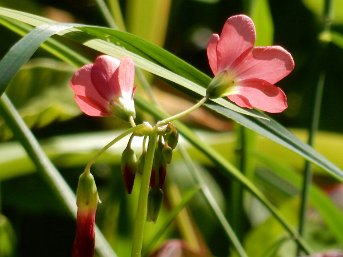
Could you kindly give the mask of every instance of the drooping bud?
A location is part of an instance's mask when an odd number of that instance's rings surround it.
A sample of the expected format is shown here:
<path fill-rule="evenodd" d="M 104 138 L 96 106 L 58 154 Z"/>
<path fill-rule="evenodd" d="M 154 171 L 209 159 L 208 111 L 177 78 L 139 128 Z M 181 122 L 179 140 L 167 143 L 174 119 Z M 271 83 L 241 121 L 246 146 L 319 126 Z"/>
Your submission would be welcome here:
<path fill-rule="evenodd" d="M 168 123 L 168 127 L 165 135 L 164 136 L 165 141 L 168 145 L 170 147 L 173 149 L 175 149 L 176 145 L 177 145 L 179 137 L 179 135 L 176 128 L 175 127 L 172 123 Z"/>
<path fill-rule="evenodd" d="M 150 181 L 150 187 L 155 188 L 153 187 L 158 187 L 162 189 L 164 184 L 167 170 L 166 165 L 161 164 L 157 169 L 155 168 L 152 169 L 152 171 Z"/>
<path fill-rule="evenodd" d="M 172 158 L 172 154 L 173 150 L 171 147 L 166 144 L 163 147 L 162 151 L 162 155 L 163 161 L 166 165 L 167 164 L 171 163 Z"/>
<path fill-rule="evenodd" d="M 135 153 L 129 144 L 125 149 L 122 154 L 121 161 L 121 170 L 124 182 L 126 189 L 129 194 L 133 191 L 132 190 L 134 183 L 135 176 L 138 169 L 138 163 L 137 158 Z"/>
<path fill-rule="evenodd" d="M 164 145 L 160 139 L 157 146 L 157 148 L 156 146 L 154 157 L 152 169 L 150 180 L 150 187 L 155 188 L 153 187 L 157 187 L 162 188 L 165 180 L 166 172 L 166 163 L 163 158 L 162 154 Z"/>
<path fill-rule="evenodd" d="M 147 221 L 149 221 L 156 222 L 163 200 L 163 191 L 159 188 L 151 188 L 149 192 L 148 199 L 147 217 Z"/>
<path fill-rule="evenodd" d="M 93 175 L 89 172 L 85 172 L 80 175 L 78 183 L 77 194 L 77 222 L 76 235 L 73 246 L 72 257 L 94 257 L 95 233 L 95 217 L 97 205 L 99 201 L 99 197 Z"/>

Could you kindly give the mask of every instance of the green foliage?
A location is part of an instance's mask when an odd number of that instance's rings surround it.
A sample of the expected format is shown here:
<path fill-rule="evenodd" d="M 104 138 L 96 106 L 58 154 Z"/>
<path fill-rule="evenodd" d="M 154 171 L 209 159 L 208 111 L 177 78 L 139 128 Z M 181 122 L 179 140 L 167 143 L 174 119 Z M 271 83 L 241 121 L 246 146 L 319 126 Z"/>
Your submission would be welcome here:
<path fill-rule="evenodd" d="M 8 86 L 6 92 L 11 99 L 23 118 L 30 128 L 35 127 L 35 128 L 44 127 L 56 121 L 63 121 L 74 117 L 80 113 L 73 101 L 73 96 L 69 87 L 69 81 L 73 68 L 55 60 L 51 59 L 36 59 L 31 61 L 22 68 Z M 0 123 L 1 138 L 5 139 L 11 136 L 11 131 L 7 128 L 2 120 Z M 20 84 L 20 89 L 17 88 Z"/>

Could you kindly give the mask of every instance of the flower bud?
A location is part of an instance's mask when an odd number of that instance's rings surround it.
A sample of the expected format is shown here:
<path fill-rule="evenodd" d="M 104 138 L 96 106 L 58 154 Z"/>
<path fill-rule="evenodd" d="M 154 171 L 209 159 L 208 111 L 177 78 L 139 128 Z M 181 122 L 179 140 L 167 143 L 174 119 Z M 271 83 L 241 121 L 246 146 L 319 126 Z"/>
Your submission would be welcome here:
<path fill-rule="evenodd" d="M 150 189 L 148 197 L 147 216 L 147 221 L 149 221 L 156 222 L 163 200 L 163 191 L 159 188 L 154 188 Z"/>
<path fill-rule="evenodd" d="M 150 179 L 150 187 L 153 188 L 158 187 L 162 189 L 163 185 L 164 185 L 167 169 L 166 170 L 166 165 L 162 164 L 159 167 L 155 168 L 153 168 Z"/>
<path fill-rule="evenodd" d="M 121 170 L 124 182 L 126 189 L 129 194 L 133 191 L 132 190 L 134 183 L 135 176 L 138 169 L 138 163 L 136 155 L 132 148 L 128 145 L 124 151 L 123 151 L 121 159 Z"/>
<path fill-rule="evenodd" d="M 169 164 L 170 163 L 172 159 L 172 155 L 173 149 L 169 146 L 165 144 L 162 150 L 162 155 L 163 161 L 165 164 Z"/>
<path fill-rule="evenodd" d="M 95 233 L 95 218 L 96 210 L 99 199 L 96 185 L 92 174 L 88 172 L 85 172 L 80 175 L 78 184 L 77 193 L 77 222 L 76 235 L 73 246 L 72 257 L 94 257 Z"/>
<path fill-rule="evenodd" d="M 143 174 L 144 167 L 145 163 L 146 153 L 144 150 L 139 158 L 138 163 L 138 172 L 141 174 Z"/>
<path fill-rule="evenodd" d="M 173 123 L 168 123 L 168 128 L 166 134 L 165 133 L 164 138 L 167 144 L 174 150 L 178 142 L 179 136 L 179 134 L 176 129 L 174 125 L 171 124 Z"/>

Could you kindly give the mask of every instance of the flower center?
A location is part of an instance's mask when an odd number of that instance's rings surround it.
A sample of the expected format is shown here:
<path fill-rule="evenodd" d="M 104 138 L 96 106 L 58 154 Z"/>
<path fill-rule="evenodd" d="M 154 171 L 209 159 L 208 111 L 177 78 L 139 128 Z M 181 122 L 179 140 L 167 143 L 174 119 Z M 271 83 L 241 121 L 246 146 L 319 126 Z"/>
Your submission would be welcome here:
<path fill-rule="evenodd" d="M 210 83 L 207 89 L 206 93 L 209 99 L 210 98 L 218 98 L 232 94 L 235 89 L 236 81 L 235 83 L 236 76 L 231 72 L 227 70 L 224 71 L 220 72 L 219 72 Z"/>

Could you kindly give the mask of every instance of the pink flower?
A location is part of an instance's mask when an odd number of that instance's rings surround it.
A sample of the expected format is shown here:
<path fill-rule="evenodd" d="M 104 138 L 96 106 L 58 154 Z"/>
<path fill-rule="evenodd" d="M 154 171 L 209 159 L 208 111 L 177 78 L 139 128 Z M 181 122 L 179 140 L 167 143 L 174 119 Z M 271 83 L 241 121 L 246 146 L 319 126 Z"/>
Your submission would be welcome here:
<path fill-rule="evenodd" d="M 126 120 L 131 116 L 135 117 L 135 111 L 133 97 L 135 89 L 134 84 L 134 66 L 133 61 L 129 58 L 123 58 L 121 61 L 110 56 L 103 55 L 98 57 L 97 57 L 93 64 L 89 64 L 85 65 L 75 72 L 71 80 L 71 87 L 75 95 L 75 100 L 84 113 L 91 116 L 108 116 L 113 115 Z"/>
<path fill-rule="evenodd" d="M 207 90 L 207 96 L 210 98 L 216 98 L 226 96 L 239 106 L 249 108 L 257 108 L 272 113 L 276 113 L 284 111 L 287 107 L 287 101 L 286 96 L 280 88 L 273 85 L 289 74 L 294 68 L 294 62 L 290 53 L 280 46 L 254 47 L 255 39 L 256 36 L 254 23 L 248 16 L 242 15 L 237 15 L 228 18 L 224 25 L 221 35 L 216 34 L 212 34 L 208 44 L 207 51 L 210 66 L 215 76 Z"/>

